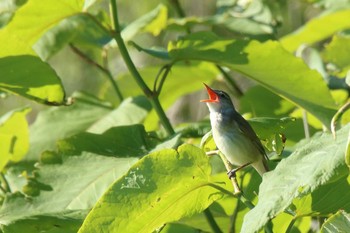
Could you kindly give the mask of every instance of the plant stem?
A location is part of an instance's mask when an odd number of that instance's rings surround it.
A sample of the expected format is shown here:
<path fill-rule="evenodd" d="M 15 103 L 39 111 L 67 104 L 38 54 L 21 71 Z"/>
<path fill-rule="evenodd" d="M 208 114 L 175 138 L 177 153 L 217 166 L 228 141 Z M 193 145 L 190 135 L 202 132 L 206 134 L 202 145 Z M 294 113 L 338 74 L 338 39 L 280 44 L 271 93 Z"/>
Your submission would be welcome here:
<path fill-rule="evenodd" d="M 108 69 L 99 64 L 95 61 L 89 57 L 79 49 L 75 46 L 72 44 L 70 44 L 71 49 L 84 60 L 88 63 L 93 65 L 105 74 L 111 83 L 120 101 L 121 101 L 124 99 L 122 94 L 119 88 L 112 75 Z"/>
<path fill-rule="evenodd" d="M 111 6 L 113 22 L 115 31 L 113 34 L 114 39 L 115 39 L 118 45 L 120 53 L 129 71 L 137 83 L 144 93 L 150 100 L 163 126 L 169 135 L 176 134 L 166 115 L 163 109 L 160 104 L 157 93 L 153 93 L 146 84 L 140 74 L 137 70 L 132 60 L 131 59 L 126 47 L 124 41 L 121 36 L 121 29 L 119 24 L 118 15 L 118 11 L 117 7 L 116 0 L 110 0 L 110 6 Z"/>
<path fill-rule="evenodd" d="M 213 232 L 218 233 L 222 233 L 222 232 L 215 220 L 210 210 L 208 209 L 210 208 L 208 208 L 204 210 L 204 214 L 210 226 L 213 231 Z"/>

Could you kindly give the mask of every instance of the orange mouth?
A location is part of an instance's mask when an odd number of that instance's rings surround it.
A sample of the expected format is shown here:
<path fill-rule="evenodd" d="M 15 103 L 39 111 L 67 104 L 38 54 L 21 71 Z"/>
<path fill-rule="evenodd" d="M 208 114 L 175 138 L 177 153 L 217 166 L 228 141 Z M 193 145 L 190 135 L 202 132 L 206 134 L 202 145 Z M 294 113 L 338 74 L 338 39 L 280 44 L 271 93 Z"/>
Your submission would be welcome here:
<path fill-rule="evenodd" d="M 219 98 L 218 96 L 213 89 L 212 89 L 207 85 L 204 83 L 202 84 L 204 84 L 206 88 L 208 93 L 209 99 L 199 101 L 202 102 L 219 102 Z"/>

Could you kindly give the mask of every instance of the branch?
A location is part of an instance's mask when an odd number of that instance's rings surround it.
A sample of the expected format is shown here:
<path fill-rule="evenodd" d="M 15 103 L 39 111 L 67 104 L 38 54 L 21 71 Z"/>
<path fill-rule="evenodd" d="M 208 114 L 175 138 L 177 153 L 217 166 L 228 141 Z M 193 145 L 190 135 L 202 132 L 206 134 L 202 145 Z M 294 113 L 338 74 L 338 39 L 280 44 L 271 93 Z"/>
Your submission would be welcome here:
<path fill-rule="evenodd" d="M 137 83 L 144 93 L 150 100 L 163 126 L 169 135 L 174 135 L 175 132 L 159 102 L 158 96 L 155 95 L 146 84 L 138 71 L 135 66 L 128 52 L 124 41 L 121 36 L 121 30 L 118 18 L 118 12 L 117 7 L 116 0 L 110 0 L 110 4 L 115 32 L 113 33 L 113 37 L 116 41 L 118 45 L 120 53 L 129 71 Z"/>

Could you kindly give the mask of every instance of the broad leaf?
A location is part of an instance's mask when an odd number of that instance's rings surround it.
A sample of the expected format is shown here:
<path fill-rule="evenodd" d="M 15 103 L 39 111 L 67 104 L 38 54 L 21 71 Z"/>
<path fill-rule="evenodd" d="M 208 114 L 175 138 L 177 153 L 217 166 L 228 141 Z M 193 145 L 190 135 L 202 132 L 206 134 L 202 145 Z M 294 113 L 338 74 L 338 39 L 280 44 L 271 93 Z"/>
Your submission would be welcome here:
<path fill-rule="evenodd" d="M 342 210 L 340 211 L 328 218 L 322 226 L 320 233 L 322 233 L 349 232 L 350 230 L 350 214 Z"/>
<path fill-rule="evenodd" d="M 175 221 L 183 217 L 188 216 L 201 212 L 222 195 L 218 190 L 214 188 L 210 180 L 210 170 L 209 160 L 201 150 L 193 146 L 185 145 L 178 148 L 178 151 L 168 149 L 153 153 L 146 156 L 133 166 L 128 173 L 111 186 L 110 188 L 98 202 L 85 220 L 79 232 L 94 232 L 98 231 L 119 232 L 151 232 L 168 222 Z"/>
<path fill-rule="evenodd" d="M 344 19 L 350 18 L 350 9 L 343 9 L 336 12 L 318 17 L 311 20 L 302 27 L 295 32 L 284 36 L 281 40 L 281 45 L 289 51 L 295 51 L 300 45 L 305 44 L 309 45 L 317 42 L 327 38 L 331 36 L 337 32 L 345 29 L 350 28 L 350 22 Z"/>
<path fill-rule="evenodd" d="M 59 107 L 52 107 L 39 113 L 35 122 L 30 126 L 30 143 L 31 147 L 26 158 L 30 160 L 36 160 L 44 150 L 55 150 L 55 144 L 57 140 L 65 138 L 88 129 L 92 124 L 110 112 L 113 108 L 108 104 L 103 102 L 92 96 L 77 93 L 72 96 L 76 100 L 71 106 Z"/>
<path fill-rule="evenodd" d="M 83 132 L 70 137 L 65 139 L 58 142 L 58 148 L 60 153 L 72 155 L 77 154 L 84 152 L 89 152 L 102 155 L 120 157 L 133 157 L 145 155 L 153 146 L 153 144 L 144 129 L 143 125 L 133 125 L 129 126 L 122 126 L 111 128 L 102 134 L 96 134 L 87 132 Z"/>
<path fill-rule="evenodd" d="M 74 228 L 78 228 L 88 209 L 92 207 L 108 186 L 117 178 L 124 174 L 132 164 L 136 162 L 137 158 L 117 158 L 101 156 L 88 153 L 81 154 L 83 155 L 63 157 L 63 164 L 48 164 L 40 165 L 36 173 L 36 177 L 28 179 L 30 182 L 24 187 L 24 191 L 28 194 L 34 194 L 30 197 L 26 197 L 20 193 L 16 193 L 6 196 L 3 204 L 0 210 L 0 225 L 2 229 L 16 229 L 15 232 L 20 232 L 27 227 L 32 230 L 32 225 L 48 226 L 61 225 L 63 221 L 66 225 L 75 220 Z M 73 219 L 69 218 L 70 214 L 66 211 L 78 211 L 82 212 L 80 217 Z"/>
<path fill-rule="evenodd" d="M 32 47 L 35 42 L 49 29 L 63 19 L 76 13 L 81 11 L 85 0 L 74 0 L 76 1 L 66 0 L 59 1 L 51 0 L 44 1 L 38 0 L 31 0 L 18 10 L 12 20 L 0 32 L 0 38 L 2 42 L 0 45 L 0 57 L 13 55 L 26 54 L 34 54 Z"/>
<path fill-rule="evenodd" d="M 42 62 L 39 58 L 28 55 L 22 55 L 20 56 L 12 56 L 0 58 L 0 90 L 2 90 L 16 94 L 38 102 L 50 105 L 61 105 L 65 103 L 65 95 L 61 81 L 54 70 L 46 63 Z"/>
<path fill-rule="evenodd" d="M 22 159 L 27 152 L 29 147 L 29 133 L 28 124 L 26 118 L 26 114 L 31 110 L 28 108 L 18 110 L 14 110 L 4 115 L 0 118 L 0 171 L 2 171 L 6 164 L 10 161 L 18 162 Z"/>
<path fill-rule="evenodd" d="M 95 16 L 91 15 L 87 13 L 80 13 L 66 18 L 61 21 L 54 27 L 47 31 L 33 46 L 33 48 L 38 55 L 44 60 L 48 60 L 52 56 L 62 49 L 63 47 L 69 43 L 79 43 L 79 47 L 85 44 L 95 46 L 101 47 L 109 42 L 112 38 L 106 28 L 103 28 L 103 25 L 98 22 L 99 19 L 94 19 Z"/>
<path fill-rule="evenodd" d="M 282 160 L 273 171 L 265 174 L 264 178 L 259 190 L 259 201 L 255 208 L 246 215 L 242 229 L 243 233 L 255 232 L 262 228 L 270 218 L 272 218 L 287 208 L 295 198 L 301 198 L 309 194 L 319 187 L 325 184 L 331 180 L 337 180 L 347 174 L 344 157 L 349 127 L 342 128 L 337 134 L 336 141 L 331 134 L 317 135 L 310 139 L 300 142 L 297 150 L 286 159 Z"/>
<path fill-rule="evenodd" d="M 300 59 L 295 57 L 284 49 L 278 42 L 272 41 L 261 43 L 257 41 L 253 41 L 222 39 L 211 33 L 197 33 L 184 38 L 175 43 L 169 44 L 169 54 L 175 61 L 184 60 L 202 60 L 209 61 L 226 66 L 243 74 L 259 83 L 263 86 L 288 100 L 305 109 L 314 115 L 327 126 L 335 112 L 335 105 L 326 84 L 323 80 L 319 73 L 308 68 Z"/>

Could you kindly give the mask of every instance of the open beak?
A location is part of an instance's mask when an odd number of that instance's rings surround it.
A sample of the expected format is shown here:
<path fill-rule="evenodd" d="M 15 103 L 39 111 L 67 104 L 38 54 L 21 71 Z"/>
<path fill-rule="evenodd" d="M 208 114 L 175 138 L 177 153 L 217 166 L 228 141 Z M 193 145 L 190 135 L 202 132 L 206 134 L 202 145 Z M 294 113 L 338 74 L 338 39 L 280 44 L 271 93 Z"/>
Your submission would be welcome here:
<path fill-rule="evenodd" d="M 209 99 L 199 101 L 202 102 L 219 102 L 219 98 L 218 96 L 213 89 L 212 89 L 207 85 L 204 83 L 202 84 L 204 84 L 206 88 L 208 93 Z"/>

